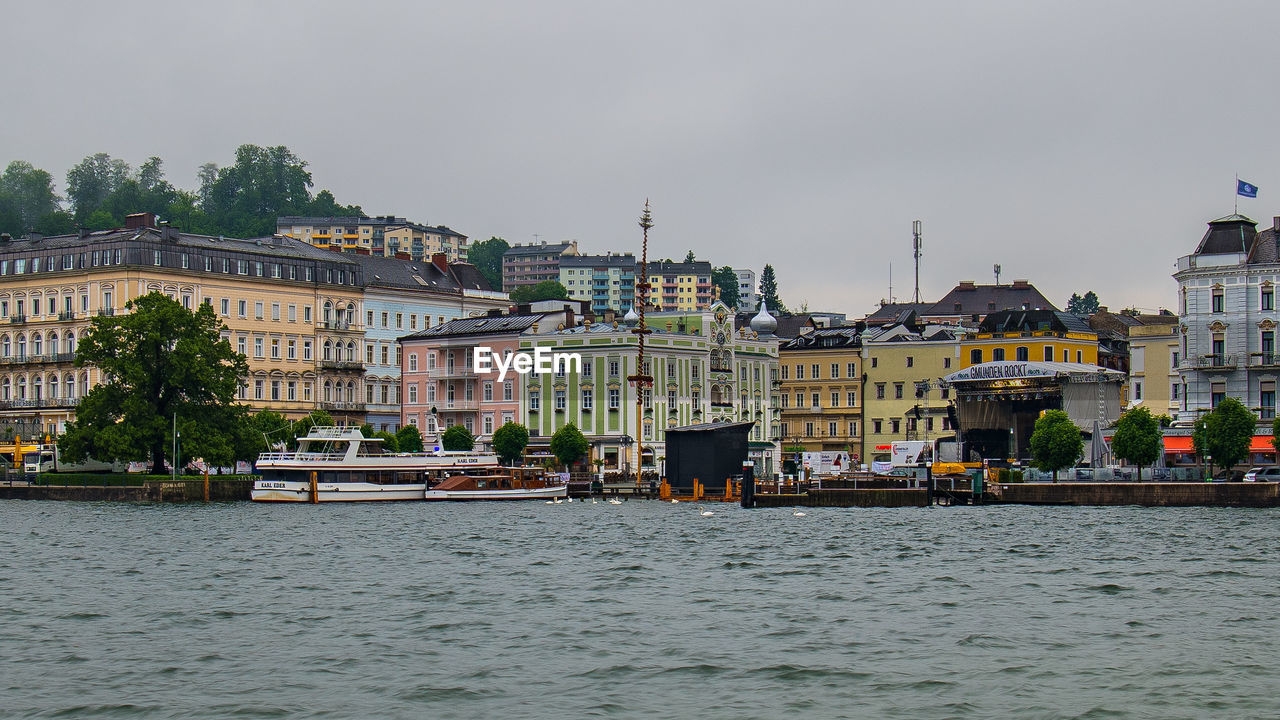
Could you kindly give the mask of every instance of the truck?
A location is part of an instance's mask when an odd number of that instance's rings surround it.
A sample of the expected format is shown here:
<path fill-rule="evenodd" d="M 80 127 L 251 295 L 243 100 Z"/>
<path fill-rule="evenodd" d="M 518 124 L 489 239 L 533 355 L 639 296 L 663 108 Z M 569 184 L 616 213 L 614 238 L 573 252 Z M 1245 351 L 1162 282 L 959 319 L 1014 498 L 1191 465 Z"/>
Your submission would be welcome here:
<path fill-rule="evenodd" d="M 63 473 L 121 473 L 126 472 L 127 468 L 125 464 L 119 462 L 111 463 L 100 461 L 90 458 L 78 463 L 68 463 L 62 461 L 59 450 L 55 444 L 45 444 L 29 450 L 23 454 L 23 472 L 29 474 L 58 472 Z"/>
<path fill-rule="evenodd" d="M 931 465 L 931 472 L 936 475 L 951 474 L 963 474 L 972 469 L 981 468 L 981 463 L 964 461 L 961 455 L 960 446 L 955 436 L 945 436 L 930 441 L 896 441 L 891 444 L 890 469 L 904 467 L 916 468 L 926 464 Z"/>

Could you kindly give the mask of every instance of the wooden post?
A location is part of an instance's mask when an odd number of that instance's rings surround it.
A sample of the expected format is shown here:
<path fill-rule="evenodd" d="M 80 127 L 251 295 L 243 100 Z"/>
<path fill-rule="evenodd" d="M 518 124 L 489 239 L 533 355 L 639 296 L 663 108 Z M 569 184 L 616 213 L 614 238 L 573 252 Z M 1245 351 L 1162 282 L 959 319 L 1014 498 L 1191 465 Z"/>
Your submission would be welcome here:
<path fill-rule="evenodd" d="M 203 489 L 203 501 L 207 503 L 210 499 L 210 483 L 207 463 L 204 468 Z"/>
<path fill-rule="evenodd" d="M 311 504 L 318 504 L 318 494 L 317 471 L 311 471 L 310 478 Z"/>

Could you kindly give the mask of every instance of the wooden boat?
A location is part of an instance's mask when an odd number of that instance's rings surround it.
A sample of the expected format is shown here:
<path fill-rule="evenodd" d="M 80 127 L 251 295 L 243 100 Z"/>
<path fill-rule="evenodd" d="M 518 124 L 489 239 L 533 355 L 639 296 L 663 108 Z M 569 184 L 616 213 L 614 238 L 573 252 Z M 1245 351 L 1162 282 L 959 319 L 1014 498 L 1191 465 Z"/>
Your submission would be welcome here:
<path fill-rule="evenodd" d="M 424 496 L 425 500 L 490 500 L 563 498 L 567 496 L 567 487 L 557 478 L 535 468 L 501 468 L 500 472 L 485 474 L 461 474 L 452 476 L 427 490 Z"/>

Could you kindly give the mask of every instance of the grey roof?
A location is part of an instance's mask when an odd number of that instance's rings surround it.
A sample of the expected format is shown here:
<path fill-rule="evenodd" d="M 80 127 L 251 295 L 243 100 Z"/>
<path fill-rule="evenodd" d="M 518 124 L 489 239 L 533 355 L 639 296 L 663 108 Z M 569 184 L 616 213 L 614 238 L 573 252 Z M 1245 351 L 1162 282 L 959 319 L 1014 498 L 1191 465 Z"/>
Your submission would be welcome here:
<path fill-rule="evenodd" d="M 884 303 L 874 312 L 868 315 L 863 320 L 869 324 L 886 324 L 896 322 L 903 311 L 915 311 L 918 315 L 926 313 L 936 304 L 928 301 L 927 303 Z"/>
<path fill-rule="evenodd" d="M 572 241 L 561 242 L 563 243 L 549 244 L 514 245 L 504 252 L 503 257 L 526 255 L 557 254 L 561 254 L 572 246 Z"/>
<path fill-rule="evenodd" d="M 1043 330 L 1090 333 L 1096 332 L 1088 323 L 1088 319 L 1070 313 L 1054 310 L 1011 310 L 989 313 L 980 325 L 980 332 L 1013 332 Z"/>
<path fill-rule="evenodd" d="M 776 321 L 777 326 L 772 334 L 776 337 L 783 339 L 793 338 L 802 334 L 805 330 L 817 327 L 809 314 L 794 314 L 778 315 L 771 312 Z M 750 323 L 757 313 L 751 312 L 740 312 L 735 314 L 735 330 L 745 327 L 750 328 Z"/>
<path fill-rule="evenodd" d="M 968 315 L 984 315 L 996 311 L 1026 308 L 1031 309 L 1058 310 L 1055 306 L 1031 284 L 1024 281 L 1016 281 L 1012 284 L 984 285 L 962 282 L 929 309 L 921 314 L 927 316 Z"/>
<path fill-rule="evenodd" d="M 670 428 L 665 430 L 666 433 L 679 432 L 700 432 L 742 428 L 747 432 L 755 424 L 753 420 L 743 422 L 724 422 L 702 423 Z"/>
<path fill-rule="evenodd" d="M 46 237 L 33 233 L 0 246 L 0 252 L 25 252 L 55 249 L 76 249 L 87 248 L 98 243 L 125 240 L 137 240 L 168 243 L 176 246 L 197 249 L 219 249 L 273 257 L 287 257 L 319 260 L 342 264 L 356 265 L 351 256 L 315 247 L 306 242 L 283 236 L 244 239 L 186 233 L 166 228 L 145 227 L 136 229 L 116 229 L 91 232 L 84 235 L 72 234 Z"/>
<path fill-rule="evenodd" d="M 1247 217 L 1238 214 L 1234 214 L 1208 222 L 1208 229 L 1193 254 L 1225 254 L 1243 252 L 1248 252 L 1253 244 L 1257 234 L 1256 223 Z"/>
<path fill-rule="evenodd" d="M 401 336 L 399 340 L 468 335 L 509 334 L 519 334 L 545 318 L 541 313 L 532 315 L 505 315 L 453 320 L 412 334 Z"/>
<path fill-rule="evenodd" d="M 807 333 L 793 338 L 781 346 L 780 350 L 791 350 L 836 347 L 860 347 L 862 343 L 862 331 L 853 327 L 838 327 L 834 328 L 819 328 Z"/>
<path fill-rule="evenodd" d="M 1278 240 L 1277 233 L 1273 226 L 1257 233 L 1248 256 L 1248 263 L 1255 264 L 1275 263 L 1280 262 L 1280 249 L 1277 245 Z"/>
<path fill-rule="evenodd" d="M 385 257 L 357 254 L 348 254 L 343 256 L 351 258 L 365 268 L 365 286 L 382 287 L 419 290 L 423 289 L 461 294 L 461 288 L 452 273 L 442 271 L 431 262 L 402 260 L 392 257 Z"/>
<path fill-rule="evenodd" d="M 687 274 L 712 275 L 712 264 L 707 261 L 695 261 L 691 263 L 677 262 L 649 261 L 648 266 L 648 274 L 667 275 Z"/>
<path fill-rule="evenodd" d="M 634 255 L 627 253 L 622 254 L 598 255 L 570 255 L 561 257 L 560 261 L 561 267 L 628 267 L 635 269 L 637 265 Z"/>

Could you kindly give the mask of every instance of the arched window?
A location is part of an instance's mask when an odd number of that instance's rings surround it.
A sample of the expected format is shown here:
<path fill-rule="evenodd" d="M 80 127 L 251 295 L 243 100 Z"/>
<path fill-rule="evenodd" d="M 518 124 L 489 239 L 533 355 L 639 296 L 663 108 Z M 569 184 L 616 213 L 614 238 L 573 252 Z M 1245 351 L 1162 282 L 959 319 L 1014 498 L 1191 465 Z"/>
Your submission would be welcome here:
<path fill-rule="evenodd" d="M 326 326 L 328 326 L 332 319 L 332 313 L 333 307 L 331 302 L 327 301 L 323 304 L 322 319 Z"/>
<path fill-rule="evenodd" d="M 22 400 L 26 400 L 27 396 L 27 382 L 25 376 L 20 376 L 17 381 L 17 394 L 16 399 L 20 401 Z"/>
<path fill-rule="evenodd" d="M 347 395 L 348 399 L 352 402 L 357 402 L 358 398 L 354 381 L 349 381 L 347 384 Z"/>
<path fill-rule="evenodd" d="M 0 382 L 0 399 L 7 401 L 11 400 L 12 396 L 12 388 L 10 378 L 6 377 Z"/>
<path fill-rule="evenodd" d="M 88 371 L 81 373 L 80 395 L 84 396 L 89 394 L 89 384 L 90 384 Z"/>
<path fill-rule="evenodd" d="M 353 324 L 354 320 L 354 305 L 350 305 L 345 309 L 344 318 L 344 326 L 349 327 Z"/>
<path fill-rule="evenodd" d="M 38 375 L 33 378 L 32 391 L 32 396 L 34 400 L 38 401 L 42 399 L 43 381 L 41 376 Z"/>
<path fill-rule="evenodd" d="M 38 356 L 43 354 L 43 340 L 42 335 L 38 332 L 32 334 L 32 354 Z"/>
<path fill-rule="evenodd" d="M 323 387 L 323 398 L 325 402 L 332 402 L 332 384 L 330 381 L 326 380 Z"/>
<path fill-rule="evenodd" d="M 323 346 L 323 350 L 322 359 L 327 361 L 332 359 L 332 345 L 330 340 L 326 339 Z"/>
<path fill-rule="evenodd" d="M 48 341 L 48 350 L 50 354 L 57 354 L 59 351 L 59 337 L 57 332 L 55 331 L 50 333 Z"/>
<path fill-rule="evenodd" d="M 341 382 L 334 383 L 334 401 L 341 404 L 344 400 L 343 386 Z"/>
<path fill-rule="evenodd" d="M 59 377 L 55 374 L 49 376 L 48 384 L 49 390 L 49 399 L 55 399 L 59 397 Z"/>
<path fill-rule="evenodd" d="M 11 340 L 9 335 L 5 334 L 0 340 L 0 354 L 4 357 L 11 357 Z"/>
<path fill-rule="evenodd" d="M 19 333 L 17 340 L 17 356 L 21 358 L 26 356 L 27 344 L 25 335 Z"/>
<path fill-rule="evenodd" d="M 354 341 L 348 341 L 346 348 L 346 361 L 351 362 L 356 361 L 356 347 Z"/>
<path fill-rule="evenodd" d="M 74 398 L 76 395 L 74 374 L 68 373 L 65 377 L 65 393 L 68 398 Z"/>

